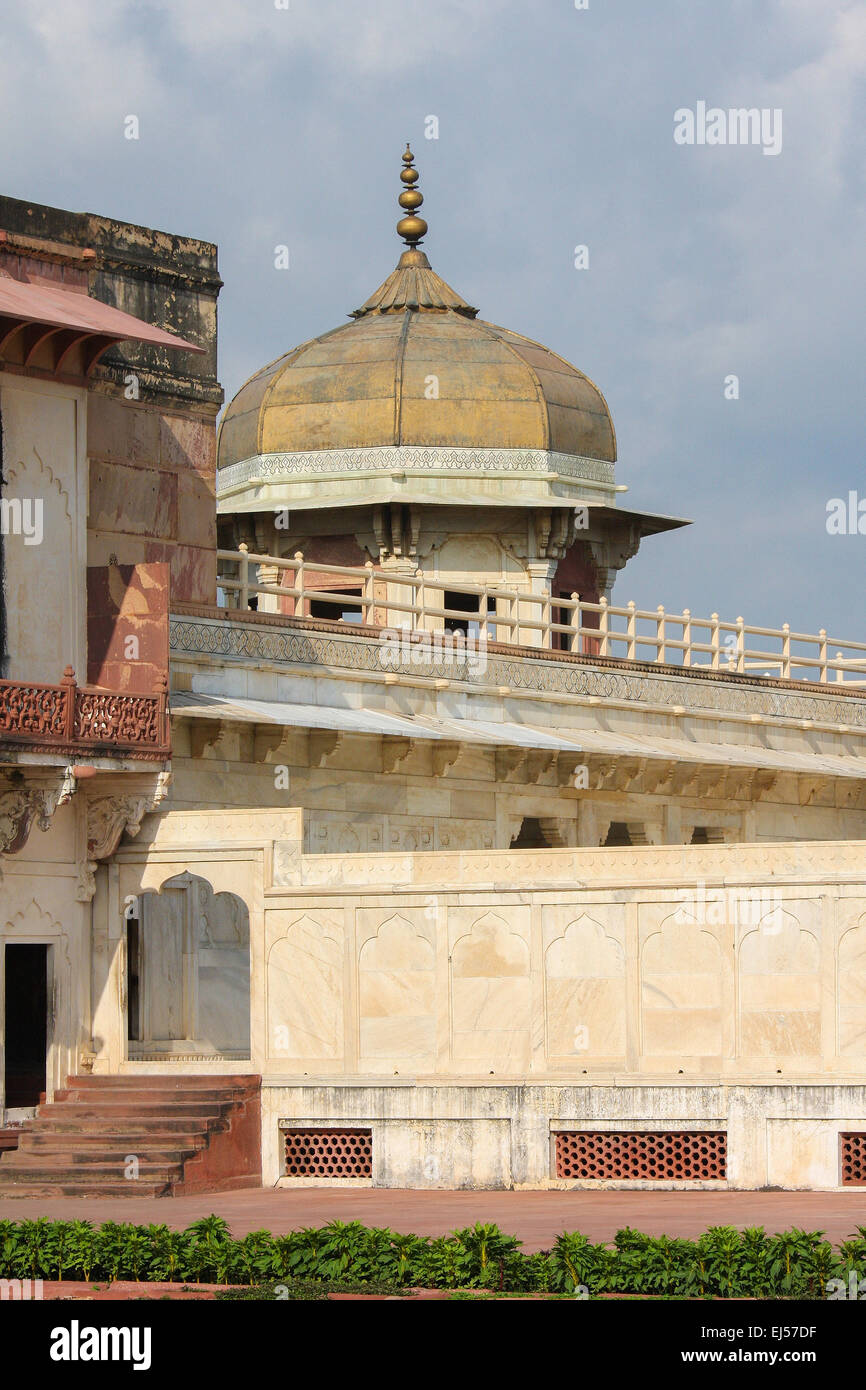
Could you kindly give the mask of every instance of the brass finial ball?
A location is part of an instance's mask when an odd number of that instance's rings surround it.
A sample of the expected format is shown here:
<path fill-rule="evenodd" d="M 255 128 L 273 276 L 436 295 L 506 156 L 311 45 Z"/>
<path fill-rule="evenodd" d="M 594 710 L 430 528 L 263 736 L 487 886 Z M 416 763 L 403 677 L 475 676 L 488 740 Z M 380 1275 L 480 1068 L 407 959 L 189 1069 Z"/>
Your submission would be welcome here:
<path fill-rule="evenodd" d="M 407 141 L 406 150 L 401 158 L 405 167 L 401 171 L 400 178 L 405 187 L 398 198 L 398 203 L 408 213 L 397 224 L 398 233 L 410 247 L 414 247 L 427 233 L 428 226 L 425 220 L 414 214 L 423 202 L 423 196 L 415 186 L 419 177 L 418 172 L 414 167 L 414 157 Z"/>
<path fill-rule="evenodd" d="M 414 216 L 407 216 L 399 221 L 397 225 L 398 234 L 404 239 L 409 246 L 413 247 L 418 244 L 427 233 L 428 225 L 424 219 Z"/>

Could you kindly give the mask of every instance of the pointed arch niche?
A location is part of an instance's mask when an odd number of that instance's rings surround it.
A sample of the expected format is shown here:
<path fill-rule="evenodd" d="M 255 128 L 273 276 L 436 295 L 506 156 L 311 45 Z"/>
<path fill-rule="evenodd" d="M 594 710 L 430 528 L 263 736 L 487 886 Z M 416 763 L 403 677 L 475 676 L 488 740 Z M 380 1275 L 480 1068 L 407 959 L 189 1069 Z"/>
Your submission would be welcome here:
<path fill-rule="evenodd" d="M 231 892 L 215 893 L 207 880 L 185 872 L 167 880 L 158 890 L 139 893 L 126 922 L 126 988 L 129 1060 L 150 1060 L 163 1055 L 217 1056 L 246 1061 L 250 1055 L 250 931 L 247 905 Z"/>
<path fill-rule="evenodd" d="M 432 1068 L 435 1061 L 435 952 L 427 936 L 398 912 L 383 922 L 375 935 L 363 942 L 359 955 L 360 1054 L 362 1061 L 376 1068 L 391 1068 L 391 1061 L 411 1060 L 416 1070 L 420 1061 Z"/>

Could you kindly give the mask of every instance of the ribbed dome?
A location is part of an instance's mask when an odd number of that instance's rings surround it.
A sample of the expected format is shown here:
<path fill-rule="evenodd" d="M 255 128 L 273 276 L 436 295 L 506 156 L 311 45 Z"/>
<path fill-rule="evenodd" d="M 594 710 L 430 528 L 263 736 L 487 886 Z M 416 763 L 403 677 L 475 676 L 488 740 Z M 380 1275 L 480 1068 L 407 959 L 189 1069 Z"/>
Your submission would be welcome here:
<path fill-rule="evenodd" d="M 451 492 L 454 501 L 507 500 L 517 504 L 580 496 L 587 486 L 613 494 L 616 441 L 611 415 L 600 391 L 584 374 L 540 343 L 476 318 L 477 311 L 433 271 L 418 243 L 428 226 L 416 213 L 422 201 L 410 150 L 406 150 L 399 203 L 407 213 L 397 228 L 409 245 L 393 272 L 346 324 L 298 346 L 251 377 L 228 405 L 221 426 L 218 450 L 220 510 L 258 510 L 274 505 L 314 506 L 341 500 L 361 504 L 370 488 L 379 502 L 398 493 L 403 500 L 425 500 Z"/>
<path fill-rule="evenodd" d="M 614 428 L 608 408 L 598 388 L 582 373 L 542 345 L 513 332 L 473 318 L 457 308 L 404 307 L 392 304 L 303 344 L 260 371 L 244 385 L 227 408 L 220 433 L 219 467 L 225 467 L 256 455 L 403 445 L 543 450 L 613 462 L 616 456 Z M 440 285 L 442 300 L 453 293 L 430 271 L 433 291 Z"/>

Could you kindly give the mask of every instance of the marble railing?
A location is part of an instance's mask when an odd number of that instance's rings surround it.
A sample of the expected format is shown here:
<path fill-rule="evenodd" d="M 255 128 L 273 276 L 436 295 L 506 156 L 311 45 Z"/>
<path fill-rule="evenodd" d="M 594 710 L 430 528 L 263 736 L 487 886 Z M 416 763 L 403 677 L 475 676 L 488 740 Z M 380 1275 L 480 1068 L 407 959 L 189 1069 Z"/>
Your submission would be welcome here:
<path fill-rule="evenodd" d="M 482 645 L 495 643 L 698 668 L 783 679 L 866 686 L 866 642 L 829 636 L 825 628 L 814 634 L 747 624 L 744 619 L 697 618 L 687 609 L 680 614 L 667 612 L 663 606 L 642 610 L 632 601 L 620 608 L 602 597 L 597 602 L 573 593 L 567 599 L 506 584 L 484 585 L 435 577 L 419 570 L 412 574 L 383 571 L 369 562 L 363 567 L 336 566 L 309 560 L 299 551 L 290 560 L 249 552 L 243 543 L 237 551 L 218 550 L 218 584 L 227 606 L 245 612 L 253 600 L 261 609 L 274 608 L 288 619 L 310 618 L 315 603 L 319 615 L 351 625 L 429 633 L 454 627 Z M 456 596 L 469 602 L 449 607 Z"/>

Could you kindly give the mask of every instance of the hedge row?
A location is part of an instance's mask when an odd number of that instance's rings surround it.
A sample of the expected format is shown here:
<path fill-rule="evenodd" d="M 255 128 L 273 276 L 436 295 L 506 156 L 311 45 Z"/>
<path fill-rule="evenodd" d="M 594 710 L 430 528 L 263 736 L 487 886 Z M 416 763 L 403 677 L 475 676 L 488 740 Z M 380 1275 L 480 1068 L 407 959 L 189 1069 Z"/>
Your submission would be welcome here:
<path fill-rule="evenodd" d="M 866 1227 L 835 1248 L 820 1231 L 791 1230 L 768 1236 L 763 1228 L 711 1227 L 695 1241 L 648 1236 L 628 1228 L 619 1231 L 612 1245 L 593 1243 L 580 1233 L 562 1233 L 549 1251 L 524 1255 L 519 1240 L 493 1225 L 478 1224 L 435 1239 L 337 1221 L 276 1237 L 263 1229 L 234 1240 L 224 1219 L 211 1215 L 178 1232 L 163 1225 L 104 1224 L 97 1228 L 87 1221 L 0 1221 L 0 1278 L 206 1282 L 249 1285 L 281 1280 L 316 1281 L 348 1280 L 360 1284 L 525 1291 L 652 1294 L 679 1297 L 826 1298 L 830 1279 L 866 1278 Z"/>

